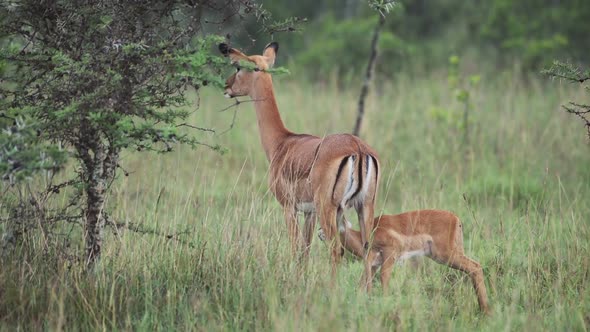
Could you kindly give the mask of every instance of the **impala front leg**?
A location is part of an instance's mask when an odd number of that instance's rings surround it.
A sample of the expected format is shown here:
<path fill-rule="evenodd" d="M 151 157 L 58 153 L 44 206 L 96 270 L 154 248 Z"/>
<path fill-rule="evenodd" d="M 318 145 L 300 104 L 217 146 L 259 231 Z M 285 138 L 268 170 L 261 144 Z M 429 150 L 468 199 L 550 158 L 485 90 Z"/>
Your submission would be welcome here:
<path fill-rule="evenodd" d="M 293 255 L 296 255 L 298 250 L 300 237 L 297 221 L 296 210 L 294 206 L 285 206 L 284 211 L 285 219 L 291 245 L 291 248 Z"/>
<path fill-rule="evenodd" d="M 388 285 L 394 265 L 396 260 L 396 256 L 394 251 L 388 248 L 381 253 L 383 261 L 381 268 L 381 282 L 383 294 L 387 295 Z"/>

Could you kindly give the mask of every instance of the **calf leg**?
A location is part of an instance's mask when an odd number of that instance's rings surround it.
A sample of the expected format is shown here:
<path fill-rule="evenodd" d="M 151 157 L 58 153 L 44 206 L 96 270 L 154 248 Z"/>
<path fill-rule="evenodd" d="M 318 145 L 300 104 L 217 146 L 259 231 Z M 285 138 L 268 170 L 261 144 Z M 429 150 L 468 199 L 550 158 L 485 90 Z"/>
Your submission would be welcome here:
<path fill-rule="evenodd" d="M 471 279 L 478 299 L 478 303 L 481 311 L 487 314 L 491 313 L 490 312 L 487 301 L 487 293 L 484 280 L 483 273 L 483 269 L 479 263 L 467 257 L 463 253 L 459 253 L 450 256 L 447 264 L 451 267 L 455 269 L 463 271 L 469 275 Z"/>
<path fill-rule="evenodd" d="M 394 252 L 391 250 L 383 250 L 381 254 L 382 255 L 383 263 L 381 267 L 380 278 L 383 291 L 383 294 L 386 295 L 388 289 L 388 285 L 391 275 L 396 259 Z"/>

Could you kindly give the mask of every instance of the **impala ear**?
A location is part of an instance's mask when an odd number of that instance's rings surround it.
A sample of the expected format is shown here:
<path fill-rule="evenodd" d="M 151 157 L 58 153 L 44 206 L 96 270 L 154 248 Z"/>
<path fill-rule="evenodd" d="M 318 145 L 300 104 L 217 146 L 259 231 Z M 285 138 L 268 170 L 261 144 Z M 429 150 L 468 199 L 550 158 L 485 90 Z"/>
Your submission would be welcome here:
<path fill-rule="evenodd" d="M 263 52 L 263 56 L 268 64 L 269 68 L 272 68 L 274 64 L 277 53 L 278 53 L 279 45 L 277 42 L 270 42 L 265 48 Z"/>
<path fill-rule="evenodd" d="M 238 50 L 234 48 L 231 48 L 228 44 L 224 43 L 220 43 L 218 47 L 220 52 L 225 56 L 230 58 L 230 59 L 232 63 L 236 63 L 242 60 L 246 61 L 250 61 L 248 57 L 244 54 Z"/>

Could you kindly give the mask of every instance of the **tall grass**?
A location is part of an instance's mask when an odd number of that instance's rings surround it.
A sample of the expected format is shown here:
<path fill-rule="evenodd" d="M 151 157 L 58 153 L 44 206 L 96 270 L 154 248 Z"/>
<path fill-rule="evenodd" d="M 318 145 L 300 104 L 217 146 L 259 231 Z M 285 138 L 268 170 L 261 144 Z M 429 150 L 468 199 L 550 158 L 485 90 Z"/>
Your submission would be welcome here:
<path fill-rule="evenodd" d="M 229 152 L 222 156 L 205 148 L 194 150 L 180 148 L 169 155 L 150 155 L 128 152 L 121 162 L 132 175 L 118 179 L 108 202 L 113 219 L 141 224 L 143 228 L 175 237 L 106 231 L 106 246 L 100 265 L 90 274 L 64 260 L 48 260 L 40 248 L 41 237 L 32 236 L 0 269 L 0 330 L 62 329 L 73 330 L 424 330 L 588 330 L 590 323 L 590 226 L 588 220 L 590 213 L 590 155 L 583 126 L 558 108 L 569 100 L 583 101 L 583 92 L 569 85 L 549 84 L 536 78 L 524 79 L 507 74 L 485 79 L 473 96 L 471 144 L 463 147 L 461 132 L 455 125 L 431 117 L 432 107 L 457 108 L 443 75 L 424 78 L 400 76 L 391 82 L 380 84 L 368 101 L 367 116 L 361 136 L 380 153 L 382 173 L 377 213 L 394 213 L 415 209 L 438 208 L 455 211 L 463 220 L 466 253 L 483 264 L 493 317 L 480 316 L 471 284 L 463 274 L 428 261 L 396 267 L 388 294 L 382 295 L 379 286 L 369 295 L 357 291 L 362 265 L 350 258 L 341 265 L 335 285 L 331 286 L 328 249 L 315 239 L 309 264 L 303 268 L 292 259 L 281 209 L 266 185 L 267 164 L 259 140 L 252 104 L 242 103 L 237 110 L 235 128 L 222 135 L 203 134 L 203 140 L 223 144 Z M 335 82 L 319 85 L 279 78 L 274 86 L 284 121 L 291 130 L 319 135 L 350 131 L 354 122 L 357 90 L 340 90 Z M 219 134 L 231 124 L 234 109 L 219 113 L 230 102 L 221 99 L 219 91 L 205 91 L 191 122 L 216 128 Z"/>

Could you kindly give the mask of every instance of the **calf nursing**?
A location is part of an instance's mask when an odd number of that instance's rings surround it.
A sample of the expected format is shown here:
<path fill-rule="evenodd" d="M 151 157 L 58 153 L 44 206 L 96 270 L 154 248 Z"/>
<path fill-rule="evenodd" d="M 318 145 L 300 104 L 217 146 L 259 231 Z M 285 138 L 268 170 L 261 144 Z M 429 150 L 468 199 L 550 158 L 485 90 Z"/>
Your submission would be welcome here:
<path fill-rule="evenodd" d="M 464 255 L 462 225 L 458 217 L 451 212 L 439 210 L 420 210 L 394 215 L 384 215 L 374 219 L 373 243 L 367 259 L 372 267 L 372 273 L 381 268 L 381 280 L 383 291 L 386 291 L 393 267 L 395 262 L 414 256 L 426 256 L 439 263 L 464 272 L 470 276 L 477 296 L 480 309 L 484 312 L 489 313 L 487 297 L 482 268 L 479 263 Z M 361 257 L 364 251 L 360 241 L 360 233 L 348 227 L 339 228 L 342 245 L 355 255 Z M 368 282 L 369 289 L 372 282 Z"/>
<path fill-rule="evenodd" d="M 411 255 L 425 255 L 441 263 L 468 273 L 472 279 L 481 309 L 487 312 L 487 302 L 482 270 L 478 263 L 466 257 L 463 252 L 463 241 L 460 220 L 450 212 L 433 210 L 414 211 L 394 216 L 384 216 L 374 219 L 374 205 L 381 170 L 376 152 L 367 144 L 355 136 L 348 134 L 338 134 L 321 137 L 293 133 L 286 128 L 281 118 L 275 98 L 271 74 L 267 71 L 273 66 L 278 50 L 278 44 L 274 42 L 267 45 L 261 55 L 248 56 L 224 43 L 219 45 L 220 52 L 229 58 L 238 70 L 226 80 L 225 95 L 229 97 L 250 96 L 255 108 L 261 142 L 269 163 L 269 187 L 283 208 L 293 251 L 301 244 L 296 217 L 298 211 L 305 214 L 304 242 L 303 246 L 305 254 L 309 252 L 317 214 L 326 239 L 330 240 L 333 269 L 340 260 L 342 251 L 341 243 L 357 256 L 364 258 L 364 274 L 363 281 L 370 289 L 374 270 L 381 266 L 381 281 L 385 290 L 395 261 Z M 360 232 L 347 229 L 343 213 L 348 208 L 354 208 L 358 215 Z M 374 235 L 372 246 L 369 240 L 372 231 Z M 243 69 L 239 63 L 248 63 Z"/>

